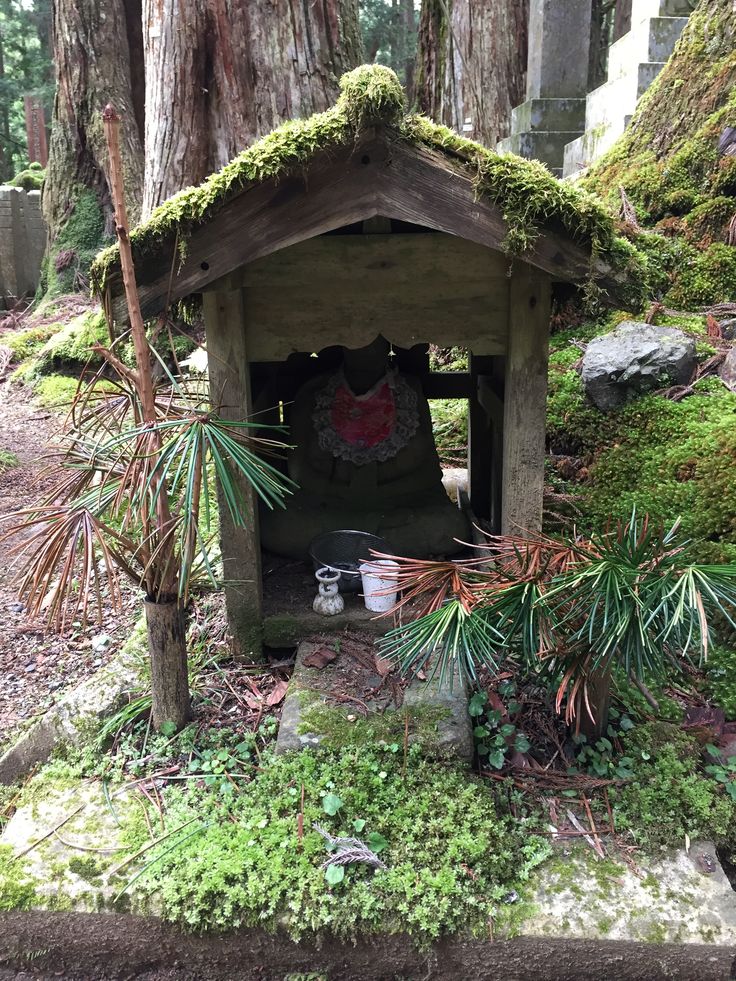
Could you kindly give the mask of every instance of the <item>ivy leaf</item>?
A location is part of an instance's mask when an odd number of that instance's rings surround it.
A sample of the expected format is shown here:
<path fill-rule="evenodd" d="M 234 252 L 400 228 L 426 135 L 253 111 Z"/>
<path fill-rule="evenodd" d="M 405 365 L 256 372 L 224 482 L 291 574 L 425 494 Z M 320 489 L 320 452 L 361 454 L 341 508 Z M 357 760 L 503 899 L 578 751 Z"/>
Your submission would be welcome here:
<path fill-rule="evenodd" d="M 624 716 L 619 720 L 619 725 L 622 731 L 626 732 L 634 728 L 634 723 L 628 716 Z"/>
<path fill-rule="evenodd" d="M 323 808 L 326 814 L 333 816 L 339 811 L 343 804 L 342 798 L 332 793 L 328 793 L 323 799 Z"/>
<path fill-rule="evenodd" d="M 355 819 L 353 822 L 353 827 L 356 832 L 359 833 L 364 829 L 366 824 L 366 820 L 362 819 Z"/>
<path fill-rule="evenodd" d="M 388 841 L 380 833 L 372 832 L 367 836 L 367 844 L 370 850 L 377 854 L 384 850 L 388 845 Z"/>
<path fill-rule="evenodd" d="M 475 692 L 469 702 L 468 710 L 470 715 L 474 717 L 480 716 L 483 712 L 487 699 L 487 694 L 484 692 Z"/>
<path fill-rule="evenodd" d="M 524 734 L 519 734 L 516 738 L 514 745 L 514 747 L 518 752 L 522 753 L 526 753 L 531 747 L 531 743 Z"/>
<path fill-rule="evenodd" d="M 325 879 L 330 886 L 334 886 L 340 883 L 345 878 L 345 870 L 344 866 L 336 865 L 329 865 L 325 871 Z"/>
<path fill-rule="evenodd" d="M 160 732 L 162 736 L 169 737 L 173 736 L 176 732 L 176 723 L 169 721 L 165 721 L 160 727 Z"/>
<path fill-rule="evenodd" d="M 501 749 L 497 749 L 489 753 L 488 760 L 490 765 L 496 769 L 502 769 L 505 762 L 505 754 Z"/>

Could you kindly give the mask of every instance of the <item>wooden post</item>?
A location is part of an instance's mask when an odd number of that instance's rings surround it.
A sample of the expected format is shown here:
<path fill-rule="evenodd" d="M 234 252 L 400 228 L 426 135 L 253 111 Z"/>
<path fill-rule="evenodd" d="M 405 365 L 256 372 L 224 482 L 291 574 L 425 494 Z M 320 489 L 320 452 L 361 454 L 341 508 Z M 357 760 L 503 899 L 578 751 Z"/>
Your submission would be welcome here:
<path fill-rule="evenodd" d="M 503 454 L 502 514 L 501 527 L 503 534 L 535 533 L 541 531 L 544 478 L 545 432 L 550 306 L 550 280 L 529 267 L 520 265 L 510 281 L 510 301 L 508 347 L 505 376 Z"/>
<path fill-rule="evenodd" d="M 237 654 L 245 659 L 260 660 L 262 656 L 262 579 L 257 497 L 250 484 L 240 476 L 240 487 L 249 512 L 248 526 L 244 528 L 234 526 L 220 493 L 220 531 L 227 612 Z M 245 341 L 245 314 L 242 290 L 208 292 L 204 294 L 204 311 L 211 403 L 223 419 L 237 421 L 250 417 L 252 413 L 251 381 Z"/>
<path fill-rule="evenodd" d="M 489 358 L 473 356 L 471 352 L 469 356 L 469 365 L 472 382 L 472 389 L 468 404 L 468 489 L 473 512 L 478 518 L 490 520 L 492 509 L 492 423 L 485 397 L 485 391 L 487 384 L 485 373 L 488 369 Z"/>

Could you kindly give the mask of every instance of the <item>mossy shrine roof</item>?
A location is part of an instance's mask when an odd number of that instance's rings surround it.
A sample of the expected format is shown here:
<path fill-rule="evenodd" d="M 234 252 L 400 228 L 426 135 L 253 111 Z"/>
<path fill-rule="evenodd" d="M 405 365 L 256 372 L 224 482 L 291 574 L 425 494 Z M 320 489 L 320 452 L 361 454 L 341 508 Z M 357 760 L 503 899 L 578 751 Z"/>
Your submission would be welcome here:
<path fill-rule="evenodd" d="M 405 113 L 405 95 L 395 73 L 381 65 L 360 66 L 342 77 L 337 105 L 308 119 L 287 122 L 248 148 L 198 187 L 186 188 L 162 204 L 130 234 L 143 315 L 150 318 L 248 262 L 333 229 L 379 215 L 446 232 L 522 259 L 557 280 L 585 284 L 588 290 L 630 308 L 641 304 L 646 276 L 644 261 L 632 246 L 616 234 L 614 219 L 597 198 L 555 178 L 541 163 L 494 152 L 418 115 Z M 117 244 L 99 254 L 91 269 L 92 287 L 120 322 L 127 320 Z"/>

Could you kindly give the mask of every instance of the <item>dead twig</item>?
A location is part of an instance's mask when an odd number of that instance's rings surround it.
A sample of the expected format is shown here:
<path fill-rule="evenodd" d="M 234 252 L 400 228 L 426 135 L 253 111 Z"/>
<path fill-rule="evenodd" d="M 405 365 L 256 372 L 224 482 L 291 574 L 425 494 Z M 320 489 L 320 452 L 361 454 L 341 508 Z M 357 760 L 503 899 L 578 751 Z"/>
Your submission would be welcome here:
<path fill-rule="evenodd" d="M 386 865 L 382 861 L 365 843 L 355 837 L 334 837 L 315 822 L 313 827 L 335 851 L 320 868 L 326 869 L 332 865 L 343 866 L 355 863 L 365 864 L 376 869 L 385 869 Z"/>

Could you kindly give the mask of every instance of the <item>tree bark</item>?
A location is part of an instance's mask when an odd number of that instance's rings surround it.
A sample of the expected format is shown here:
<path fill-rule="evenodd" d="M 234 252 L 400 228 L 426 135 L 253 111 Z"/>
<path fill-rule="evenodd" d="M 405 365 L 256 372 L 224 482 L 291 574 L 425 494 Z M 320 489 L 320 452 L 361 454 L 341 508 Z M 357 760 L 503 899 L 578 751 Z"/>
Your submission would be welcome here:
<path fill-rule="evenodd" d="M 605 733 L 608 727 L 611 696 L 611 674 L 610 669 L 606 668 L 602 670 L 595 670 L 588 676 L 586 684 L 587 692 L 587 700 L 593 713 L 592 717 L 588 710 L 584 697 L 580 696 L 578 707 L 580 731 L 591 741 L 601 738 Z"/>
<path fill-rule="evenodd" d="M 172 0 L 142 0 L 146 74 L 146 153 L 144 215 L 182 187 L 197 183 L 229 161 L 233 156 L 288 118 L 305 117 L 330 106 L 337 96 L 339 75 L 360 62 L 360 48 L 357 0 L 328 0 L 308 4 L 295 0 Z"/>
<path fill-rule="evenodd" d="M 139 73 L 142 60 L 140 52 L 130 50 L 128 22 L 136 13 L 136 0 L 55 0 L 53 16 L 53 45 L 57 87 L 54 109 L 47 174 L 43 197 L 43 208 L 52 246 L 71 217 L 82 191 L 93 191 L 103 215 L 105 232 L 112 234 L 112 210 L 108 181 L 107 155 L 100 112 L 109 101 L 114 104 L 121 116 L 121 142 L 126 171 L 126 190 L 129 209 L 134 220 L 139 216 L 143 175 L 142 136 L 134 109 L 131 78 L 131 63 Z M 95 245 L 84 243 L 94 253 Z"/>
<path fill-rule="evenodd" d="M 421 110 L 432 118 L 490 147 L 509 133 L 511 109 L 524 101 L 526 80 L 528 13 L 528 0 L 424 0 L 420 18 L 417 61 L 417 100 Z"/>
<path fill-rule="evenodd" d="M 172 724 L 177 732 L 186 725 L 191 716 L 190 699 L 188 684 L 186 638 L 183 612 L 177 602 L 153 602 L 146 600 L 144 604 L 150 657 L 152 697 L 152 723 L 157 732 L 164 724 Z"/>
<path fill-rule="evenodd" d="M 617 0 L 615 7 L 612 42 L 614 42 L 619 39 L 631 29 L 632 11 L 632 0 Z"/>

